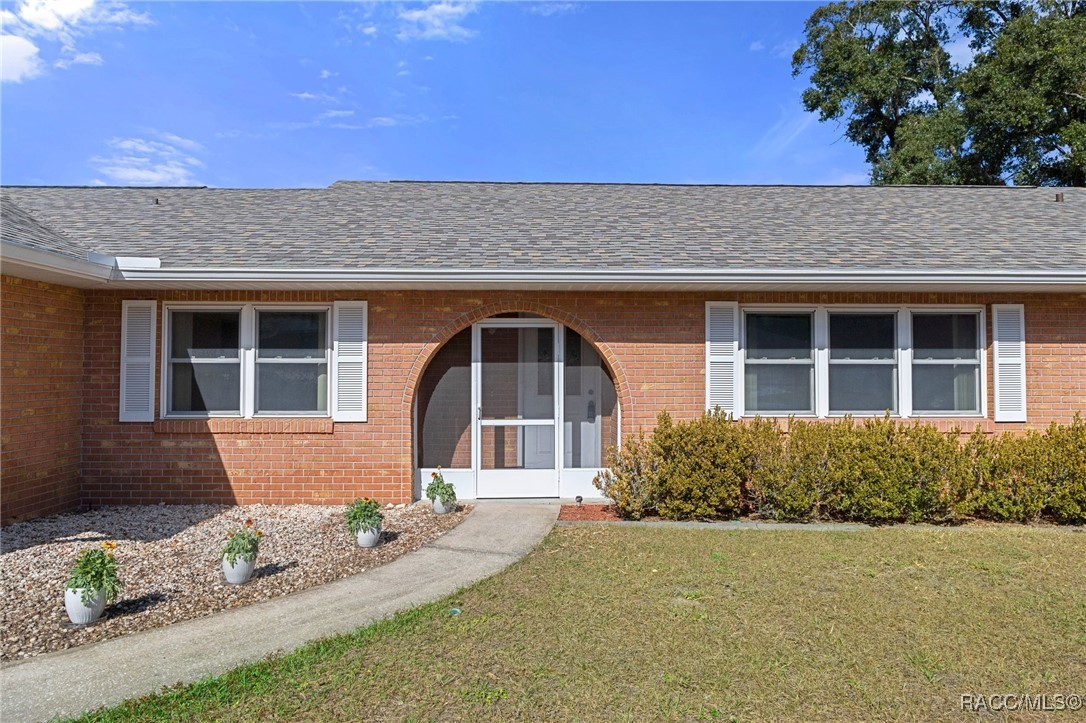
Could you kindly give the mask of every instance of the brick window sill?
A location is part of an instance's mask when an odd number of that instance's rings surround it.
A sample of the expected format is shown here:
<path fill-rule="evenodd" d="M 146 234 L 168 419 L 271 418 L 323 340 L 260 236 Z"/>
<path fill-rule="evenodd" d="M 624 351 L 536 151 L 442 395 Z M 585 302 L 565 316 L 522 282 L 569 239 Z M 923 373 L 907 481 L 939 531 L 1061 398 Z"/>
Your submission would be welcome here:
<path fill-rule="evenodd" d="M 334 422 L 329 418 L 275 418 L 253 419 L 213 418 L 211 419 L 158 419 L 153 423 L 154 433 L 209 434 L 334 434 Z"/>

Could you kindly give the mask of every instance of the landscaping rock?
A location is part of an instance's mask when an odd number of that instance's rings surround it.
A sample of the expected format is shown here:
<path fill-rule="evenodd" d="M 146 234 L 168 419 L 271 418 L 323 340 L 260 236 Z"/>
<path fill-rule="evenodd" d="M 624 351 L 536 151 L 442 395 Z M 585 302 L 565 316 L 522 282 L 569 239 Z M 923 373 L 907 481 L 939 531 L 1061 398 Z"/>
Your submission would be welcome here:
<path fill-rule="evenodd" d="M 360 549 L 344 523 L 344 506 L 282 505 L 149 505 L 103 508 L 88 512 L 62 515 L 9 525 L 0 534 L 0 660 L 14 660 L 198 617 L 305 589 L 382 565 L 444 534 L 464 518 L 471 507 L 448 515 L 435 515 L 425 506 L 408 506 L 385 511 L 383 543 L 376 548 Z M 106 540 L 118 541 L 116 554 L 125 591 L 98 623 L 81 629 L 67 625 L 62 591 L 78 552 Z M 241 586 L 227 585 L 221 572 L 220 556 L 227 532 L 239 526 L 249 518 L 264 532 L 253 580 Z"/>

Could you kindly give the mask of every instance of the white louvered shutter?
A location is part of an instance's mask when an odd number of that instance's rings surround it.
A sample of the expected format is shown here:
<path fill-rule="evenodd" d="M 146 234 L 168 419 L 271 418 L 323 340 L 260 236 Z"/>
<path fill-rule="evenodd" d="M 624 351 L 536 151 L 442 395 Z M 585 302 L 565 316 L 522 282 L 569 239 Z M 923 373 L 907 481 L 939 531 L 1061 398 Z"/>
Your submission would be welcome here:
<path fill-rule="evenodd" d="M 993 320 L 993 341 L 995 422 L 1026 422 L 1026 390 L 1024 306 L 1020 304 L 997 304 L 992 306 Z"/>
<path fill-rule="evenodd" d="M 335 421 L 367 421 L 367 303 L 351 301 L 334 303 L 332 378 L 332 416 Z"/>
<path fill-rule="evenodd" d="M 156 301 L 122 301 L 120 392 L 120 409 L 119 420 L 123 422 L 152 422 L 154 418 L 154 378 Z"/>
<path fill-rule="evenodd" d="M 707 408 L 711 410 L 718 407 L 736 417 L 741 415 L 738 395 L 740 386 L 737 382 L 738 368 L 738 348 L 739 310 L 737 302 L 707 302 L 706 307 L 706 362 Z"/>

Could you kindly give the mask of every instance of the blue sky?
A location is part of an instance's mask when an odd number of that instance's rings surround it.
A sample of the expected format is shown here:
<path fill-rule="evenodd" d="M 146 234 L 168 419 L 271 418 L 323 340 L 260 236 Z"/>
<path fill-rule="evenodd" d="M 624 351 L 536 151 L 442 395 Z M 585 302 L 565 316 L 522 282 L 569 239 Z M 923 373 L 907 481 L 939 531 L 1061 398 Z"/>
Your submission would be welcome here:
<path fill-rule="evenodd" d="M 695 183 L 866 183 L 867 173 L 860 150 L 841 137 L 841 128 L 802 111 L 803 79 L 792 79 L 789 62 L 814 3 L 491 2 L 485 3 L 218 2 L 124 3 L 101 0 L 25 0 L 2 3 L 3 61 L 0 180 L 5 184 L 211 185 L 216 186 L 325 186 L 339 179 L 388 179 Z"/>

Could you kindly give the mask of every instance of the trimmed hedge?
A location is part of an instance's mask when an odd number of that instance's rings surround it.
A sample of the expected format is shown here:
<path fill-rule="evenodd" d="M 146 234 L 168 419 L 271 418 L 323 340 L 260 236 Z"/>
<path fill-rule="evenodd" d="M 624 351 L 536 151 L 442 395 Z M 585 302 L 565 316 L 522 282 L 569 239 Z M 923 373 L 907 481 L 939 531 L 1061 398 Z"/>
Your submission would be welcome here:
<path fill-rule="evenodd" d="M 825 422 L 790 420 L 786 430 L 766 418 L 733 423 L 724 413 L 711 412 L 693 421 L 675 422 L 663 411 L 652 434 L 627 438 L 621 450 L 611 450 L 609 470 L 602 471 L 593 482 L 624 518 L 637 519 L 654 513 L 669 519 L 727 519 L 754 512 L 777 520 L 842 520 L 874 523 L 911 522 L 948 523 L 972 517 L 1004 521 L 1030 522 L 1043 517 L 1065 524 L 1086 523 L 1086 421 L 1077 416 L 1070 425 L 1053 424 L 1044 432 L 1029 431 L 1026 435 L 988 436 L 976 430 L 963 445 L 958 430 L 945 433 L 930 425 L 893 422 L 890 418 Z"/>

